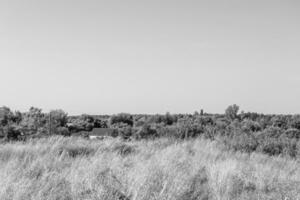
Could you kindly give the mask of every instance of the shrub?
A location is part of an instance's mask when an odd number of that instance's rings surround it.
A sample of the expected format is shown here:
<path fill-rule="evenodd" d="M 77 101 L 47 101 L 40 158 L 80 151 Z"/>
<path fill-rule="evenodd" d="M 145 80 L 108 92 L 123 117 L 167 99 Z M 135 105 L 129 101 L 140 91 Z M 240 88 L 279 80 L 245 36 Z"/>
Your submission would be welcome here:
<path fill-rule="evenodd" d="M 113 147 L 113 151 L 116 152 L 122 156 L 126 156 L 134 152 L 135 152 L 135 151 L 134 147 L 130 146 L 126 144 L 117 144 L 117 145 Z"/>
<path fill-rule="evenodd" d="M 10 109 L 10 108 L 3 106 L 4 107 L 0 107 L 0 126 L 4 126 L 8 124 L 11 119 L 13 118 L 13 114 Z"/>
<path fill-rule="evenodd" d="M 273 139 L 271 138 L 275 139 L 279 138 L 283 133 L 283 130 L 281 128 L 277 127 L 269 127 L 267 128 L 258 134 L 259 139 L 262 140 Z"/>
<path fill-rule="evenodd" d="M 136 121 L 134 126 L 136 127 L 140 127 L 144 125 L 146 121 L 145 118 L 142 118 Z"/>
<path fill-rule="evenodd" d="M 94 154 L 96 150 L 93 148 L 88 146 L 75 144 L 67 144 L 66 146 L 62 146 L 58 148 L 58 155 L 66 154 L 67 155 L 74 158 L 80 156 L 88 156 Z"/>
<path fill-rule="evenodd" d="M 293 128 L 300 130 L 300 115 L 294 115 L 290 121 L 290 127 Z"/>
<path fill-rule="evenodd" d="M 230 106 L 225 110 L 225 115 L 228 119 L 233 120 L 237 118 L 238 116 L 239 106 L 238 106 L 235 104 Z"/>
<path fill-rule="evenodd" d="M 204 132 L 203 134 L 204 138 L 214 140 L 217 135 L 219 134 L 218 129 L 214 126 L 205 126 L 204 128 Z"/>
<path fill-rule="evenodd" d="M 14 126 L 7 126 L 3 128 L 3 131 L 5 139 L 10 141 L 13 140 L 18 140 L 20 138 L 21 134 L 21 132 L 19 128 Z"/>
<path fill-rule="evenodd" d="M 153 128 L 150 124 L 145 124 L 135 133 L 134 137 L 137 139 L 145 139 L 154 138 L 158 136 L 157 130 Z"/>
<path fill-rule="evenodd" d="M 299 142 L 295 139 L 291 139 L 287 137 L 284 135 L 283 135 L 279 138 L 270 138 L 263 140 L 260 141 L 257 150 L 261 152 L 272 156 L 281 154 L 286 155 L 293 157 L 297 156 L 297 142 Z"/>
<path fill-rule="evenodd" d="M 70 130 L 69 132 L 68 128 L 64 127 L 58 127 L 57 130 L 57 134 L 59 135 L 66 136 L 70 136 Z"/>
<path fill-rule="evenodd" d="M 295 138 L 296 139 L 300 139 L 300 131 L 299 129 L 291 128 L 287 130 L 284 132 L 284 134 L 285 136 L 291 139 Z"/>
<path fill-rule="evenodd" d="M 119 136 L 124 139 L 129 139 L 134 133 L 134 131 L 132 127 L 128 126 L 127 126 L 123 128 L 119 128 L 118 131 L 118 136 Z"/>
<path fill-rule="evenodd" d="M 159 136 L 160 137 L 173 138 L 175 138 L 173 137 L 178 138 L 176 134 L 177 132 L 177 127 L 174 125 L 170 126 L 166 126 L 158 125 L 160 126 L 156 126 L 157 133 Z"/>
<path fill-rule="evenodd" d="M 104 120 L 103 120 L 96 118 L 94 121 L 94 128 L 108 128 L 107 122 Z"/>
<path fill-rule="evenodd" d="M 258 146 L 258 142 L 254 136 L 255 135 L 249 134 L 247 134 L 243 132 L 237 132 L 230 137 L 225 137 L 224 136 L 223 141 L 227 147 L 236 151 L 240 151 L 249 153 L 254 151 L 256 150 Z"/>
<path fill-rule="evenodd" d="M 123 123 L 128 125 L 133 126 L 133 116 L 129 114 L 123 113 L 120 114 L 111 116 L 110 121 L 110 125 L 118 124 L 119 123 Z"/>
<path fill-rule="evenodd" d="M 166 125 L 171 125 L 177 122 L 178 119 L 176 115 L 172 115 L 168 112 L 164 115 L 155 115 L 150 117 L 148 121 L 148 123 L 154 123 L 158 124 L 162 123 Z"/>
<path fill-rule="evenodd" d="M 200 134 L 204 133 L 204 128 L 201 124 L 197 123 L 191 119 L 189 118 L 183 118 L 185 119 L 180 119 L 178 123 L 177 124 L 177 136 L 182 139 L 187 138 L 199 136 Z"/>
<path fill-rule="evenodd" d="M 288 122 L 287 121 L 288 119 L 286 117 L 282 116 L 275 116 L 271 119 L 272 125 L 272 126 L 276 127 L 283 128 L 283 129 L 287 127 Z"/>
<path fill-rule="evenodd" d="M 215 125 L 215 121 L 211 118 L 213 117 L 205 116 L 196 116 L 198 117 L 193 117 L 195 118 L 194 123 L 196 123 L 203 126 L 208 126 L 208 125 L 212 126 Z"/>
<path fill-rule="evenodd" d="M 261 152 L 272 156 L 281 154 L 282 153 L 284 148 L 283 144 L 279 141 L 273 138 L 271 140 L 271 138 L 269 139 L 259 143 L 258 150 L 259 151 Z"/>
<path fill-rule="evenodd" d="M 244 120 L 242 122 L 242 130 L 246 132 L 257 132 L 261 130 L 261 127 L 259 123 L 248 119 Z"/>

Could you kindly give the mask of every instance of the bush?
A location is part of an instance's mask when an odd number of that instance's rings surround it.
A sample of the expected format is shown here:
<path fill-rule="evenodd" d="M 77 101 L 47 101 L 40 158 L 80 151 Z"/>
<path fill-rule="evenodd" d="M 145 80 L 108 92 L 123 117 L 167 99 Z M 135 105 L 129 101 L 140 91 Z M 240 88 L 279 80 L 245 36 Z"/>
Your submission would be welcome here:
<path fill-rule="evenodd" d="M 82 131 L 91 131 L 94 127 L 94 122 L 90 120 L 92 119 L 86 115 L 81 115 L 83 116 L 77 117 L 74 119 L 70 119 L 68 124 L 67 122 L 67 126 L 70 132 L 74 133 Z"/>
<path fill-rule="evenodd" d="M 293 128 L 300 130 L 300 115 L 294 115 L 290 121 L 290 127 Z"/>
<path fill-rule="evenodd" d="M 108 128 L 107 122 L 103 120 L 96 118 L 94 121 L 94 128 Z"/>
<path fill-rule="evenodd" d="M 152 116 L 149 118 L 148 123 L 154 123 L 159 124 L 163 123 L 165 125 L 171 125 L 177 122 L 178 119 L 176 115 L 172 115 L 168 112 L 164 115 L 156 115 Z"/>
<path fill-rule="evenodd" d="M 116 152 L 122 156 L 126 156 L 130 154 L 135 152 L 135 148 L 132 146 L 130 146 L 126 144 L 117 144 L 117 145 L 113 147 L 113 151 Z"/>
<path fill-rule="evenodd" d="M 247 119 L 243 121 L 242 122 L 242 130 L 246 132 L 257 132 L 261 130 L 261 127 L 259 123 L 248 119 Z"/>
<path fill-rule="evenodd" d="M 155 128 L 157 130 L 157 134 L 159 137 L 172 138 L 179 138 L 177 134 L 178 129 L 177 126 L 174 125 L 170 126 L 157 125 Z"/>
<path fill-rule="evenodd" d="M 230 106 L 225 110 L 225 115 L 228 119 L 233 120 L 237 118 L 238 116 L 239 106 L 238 106 L 235 104 Z"/>
<path fill-rule="evenodd" d="M 59 135 L 66 136 L 70 136 L 70 130 L 69 132 L 68 128 L 64 127 L 58 127 L 57 130 L 57 134 Z"/>
<path fill-rule="evenodd" d="M 277 139 L 282 135 L 284 130 L 280 129 L 282 128 L 276 127 L 269 127 L 267 128 L 258 134 L 258 138 L 261 140 L 276 139 Z"/>
<path fill-rule="evenodd" d="M 284 148 L 282 144 L 282 143 L 275 139 L 269 139 L 259 143 L 258 150 L 259 151 L 261 152 L 272 156 L 281 154 L 282 153 Z"/>
<path fill-rule="evenodd" d="M 158 137 L 158 134 L 156 129 L 150 126 L 152 125 L 148 124 L 144 124 L 135 134 L 135 136 L 134 134 L 135 139 L 146 139 Z"/>
<path fill-rule="evenodd" d="M 234 134 L 233 133 L 232 137 L 225 137 L 224 136 L 223 141 L 227 147 L 236 151 L 238 151 L 250 153 L 256 150 L 258 146 L 258 142 L 254 136 L 255 135 L 249 134 L 247 134 L 243 132 L 238 132 Z"/>
<path fill-rule="evenodd" d="M 118 129 L 118 136 L 119 136 L 124 139 L 129 139 L 134 133 L 134 131 L 132 127 L 128 126 L 126 126 L 126 127 Z"/>
<path fill-rule="evenodd" d="M 82 145 L 68 144 L 69 145 L 59 147 L 58 150 L 58 154 L 61 155 L 64 153 L 69 156 L 74 158 L 80 156 L 84 157 L 87 156 L 91 155 L 95 153 L 95 149 L 94 149 L 91 147 Z"/>
<path fill-rule="evenodd" d="M 18 140 L 20 138 L 21 134 L 21 132 L 18 127 L 12 126 L 8 126 L 10 127 L 5 127 L 3 130 L 5 139 L 10 141 L 13 140 Z"/>
<path fill-rule="evenodd" d="M 190 118 L 186 118 L 184 119 L 180 119 L 177 125 L 177 134 L 178 138 L 185 139 L 185 138 L 189 138 L 198 136 L 203 133 L 204 133 L 204 128 L 201 124 L 197 123 L 191 119 Z"/>
<path fill-rule="evenodd" d="M 132 126 L 133 126 L 133 116 L 129 114 L 123 113 L 120 114 L 111 116 L 110 120 L 110 124 L 111 126 L 115 124 L 122 123 Z"/>
<path fill-rule="evenodd" d="M 297 143 L 299 142 L 295 139 L 291 139 L 283 135 L 279 138 L 269 138 L 265 140 L 260 141 L 257 149 L 258 151 L 272 156 L 281 154 L 283 155 L 287 155 L 293 157 L 297 156 L 298 149 Z"/>
<path fill-rule="evenodd" d="M 284 129 L 287 128 L 288 123 L 287 121 L 288 119 L 284 116 L 275 116 L 271 119 L 272 125 L 272 126 L 277 127 Z"/>
<path fill-rule="evenodd" d="M 145 118 L 141 118 L 136 121 L 135 122 L 134 126 L 136 127 L 140 127 L 144 125 L 146 122 Z"/>
<path fill-rule="evenodd" d="M 285 136 L 291 139 L 292 139 L 294 138 L 298 140 L 299 138 L 300 140 L 300 131 L 299 129 L 291 128 L 287 130 L 284 132 L 284 134 Z"/>

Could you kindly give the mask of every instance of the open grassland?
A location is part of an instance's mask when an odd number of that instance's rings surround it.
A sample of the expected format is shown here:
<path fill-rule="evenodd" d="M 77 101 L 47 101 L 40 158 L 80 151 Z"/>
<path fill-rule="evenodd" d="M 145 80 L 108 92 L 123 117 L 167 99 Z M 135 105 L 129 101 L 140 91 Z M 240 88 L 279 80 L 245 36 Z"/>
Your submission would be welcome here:
<path fill-rule="evenodd" d="M 122 141 L 118 139 L 111 139 L 100 141 L 91 141 L 80 138 L 74 138 L 53 137 L 46 139 L 35 140 L 24 143 L 19 142 L 0 145 L 0 200 L 106 200 L 121 199 L 144 200 L 189 200 L 206 199 L 221 200 L 244 199 L 300 199 L 300 164 L 299 160 L 289 158 L 273 157 L 256 153 L 247 154 L 225 151 L 219 143 L 198 139 L 187 141 L 178 141 L 167 139 L 161 139 L 150 141 Z"/>

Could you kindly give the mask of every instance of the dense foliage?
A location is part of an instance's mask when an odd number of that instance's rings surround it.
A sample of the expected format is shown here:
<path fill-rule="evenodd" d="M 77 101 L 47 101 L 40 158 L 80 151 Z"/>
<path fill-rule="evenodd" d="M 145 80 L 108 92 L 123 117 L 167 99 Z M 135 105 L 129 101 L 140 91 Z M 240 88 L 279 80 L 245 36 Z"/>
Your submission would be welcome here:
<path fill-rule="evenodd" d="M 231 105 L 226 109 L 224 114 L 208 114 L 203 112 L 191 114 L 173 114 L 167 113 L 164 115 L 133 115 L 125 113 L 111 116 L 92 116 L 88 115 L 74 116 L 68 116 L 63 110 L 54 110 L 49 113 L 43 113 L 41 109 L 32 107 L 26 113 L 14 112 L 6 107 L 0 108 L 0 136 L 5 140 L 16 140 L 53 135 L 58 135 L 69 136 L 78 133 L 91 131 L 94 128 L 109 128 L 117 130 L 119 136 L 125 139 L 153 139 L 159 137 L 165 137 L 179 139 L 187 139 L 197 137 L 202 137 L 220 142 L 230 149 L 238 151 L 249 152 L 257 151 L 272 155 L 288 155 L 294 157 L 300 156 L 300 115 L 269 115 L 247 112 L 239 112 L 239 106 L 235 105 Z"/>

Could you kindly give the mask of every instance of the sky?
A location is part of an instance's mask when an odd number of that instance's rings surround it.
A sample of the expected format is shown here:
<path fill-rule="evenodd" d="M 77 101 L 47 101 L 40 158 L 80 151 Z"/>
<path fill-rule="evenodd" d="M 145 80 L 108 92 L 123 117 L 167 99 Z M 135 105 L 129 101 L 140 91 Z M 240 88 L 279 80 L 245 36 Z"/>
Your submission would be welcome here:
<path fill-rule="evenodd" d="M 32 106 L 41 108 L 46 112 L 53 109 L 63 109 L 71 115 L 80 114 L 109 114 L 125 112 L 132 113 L 192 113 L 201 109 L 210 113 L 223 113 L 228 105 L 237 104 L 242 110 L 262 113 L 291 114 L 300 113 L 300 0 L 196 0 L 153 0 L 149 1 L 139 0 L 29 0 L 0 0 L 0 106 L 5 105 L 14 110 L 26 111 Z"/>

